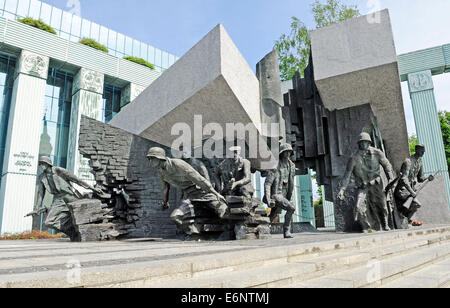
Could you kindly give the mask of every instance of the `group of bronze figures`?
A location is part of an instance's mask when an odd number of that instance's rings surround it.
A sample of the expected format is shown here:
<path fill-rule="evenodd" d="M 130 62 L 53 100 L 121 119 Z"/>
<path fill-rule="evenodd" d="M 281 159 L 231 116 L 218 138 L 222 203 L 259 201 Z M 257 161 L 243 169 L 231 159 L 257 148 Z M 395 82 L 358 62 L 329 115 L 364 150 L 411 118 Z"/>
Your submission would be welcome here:
<path fill-rule="evenodd" d="M 253 198 L 255 190 L 252 184 L 251 162 L 241 156 L 241 148 L 233 146 L 230 150 L 235 156 L 216 164 L 214 160 L 209 160 L 209 167 L 202 161 L 184 153 L 182 159 L 168 158 L 164 149 L 157 147 L 149 149 L 147 156 L 151 168 L 158 171 L 162 184 L 162 211 L 170 208 L 169 199 L 171 186 L 181 190 L 183 196 L 179 205 L 171 214 L 171 219 L 186 235 L 200 234 L 194 223 L 186 223 L 185 215 L 197 207 L 206 208 L 214 212 L 219 219 L 226 219 L 231 214 L 226 197 L 237 196 Z M 342 188 L 338 195 L 338 201 L 348 198 L 346 191 L 353 177 L 358 191 L 355 206 L 355 219 L 361 226 L 364 233 L 378 229 L 390 231 L 389 217 L 390 213 L 386 196 L 390 191 L 395 199 L 397 215 L 402 215 L 409 223 L 421 205 L 417 197 L 417 184 L 435 180 L 433 176 L 425 177 L 421 160 L 425 152 L 425 146 L 417 145 L 415 154 L 405 160 L 399 177 L 395 178 L 392 166 L 383 152 L 371 146 L 372 142 L 370 135 L 364 133 L 360 136 L 358 153 L 350 160 L 343 182 Z M 92 197 L 92 193 L 86 195 L 79 192 L 72 184 L 77 184 L 99 196 L 104 195 L 103 191 L 79 179 L 72 173 L 62 168 L 53 166 L 49 157 L 41 157 L 39 161 L 40 174 L 38 184 L 37 206 L 29 216 L 35 216 L 49 211 L 44 224 L 48 227 L 68 235 L 72 241 L 77 241 L 79 236 L 72 221 L 68 204 L 75 201 Z M 295 207 L 291 201 L 293 196 L 296 171 L 295 164 L 290 160 L 294 150 L 290 144 L 281 144 L 277 169 L 265 172 L 266 179 L 264 187 L 265 194 L 263 201 L 270 209 L 270 220 L 272 224 L 284 209 L 286 213 L 284 221 L 284 238 L 292 238 L 291 229 Z M 40 207 L 46 191 L 53 195 L 53 202 L 49 209 Z M 383 168 L 390 184 L 384 186 L 381 168 Z"/>
<path fill-rule="evenodd" d="M 346 191 L 352 177 L 357 188 L 355 210 L 355 219 L 360 225 L 364 233 L 374 230 L 379 230 L 390 231 L 389 216 L 393 217 L 393 227 L 400 229 L 406 228 L 408 224 L 412 223 L 411 219 L 421 207 L 421 202 L 416 198 L 419 188 L 418 184 L 421 183 L 425 184 L 434 180 L 434 176 L 425 177 L 423 165 L 421 159 L 425 153 L 425 147 L 422 145 L 417 145 L 415 149 L 415 154 L 405 160 L 402 166 L 399 177 L 395 178 L 393 169 L 389 161 L 381 150 L 371 147 L 372 141 L 370 135 L 366 133 L 361 133 L 359 141 L 359 148 L 357 153 L 351 158 L 345 175 L 342 182 L 342 187 L 338 195 L 338 200 L 343 201 L 346 197 Z M 384 187 L 381 169 L 383 168 L 388 181 L 388 186 Z M 391 203 L 395 204 L 393 208 L 388 207 L 387 197 L 389 194 L 392 198 Z"/>
<path fill-rule="evenodd" d="M 241 147 L 233 147 L 229 149 L 235 156 L 231 159 L 226 159 L 212 168 L 207 168 L 203 162 L 188 155 L 184 155 L 183 159 L 168 158 L 163 148 L 151 148 L 147 156 L 152 168 L 158 169 L 163 186 L 163 199 L 162 208 L 167 210 L 170 206 L 168 202 L 170 187 L 172 186 L 182 190 L 183 195 L 181 205 L 172 212 L 171 217 L 177 226 L 189 235 L 199 233 L 194 223 L 187 224 L 184 219 L 185 213 L 189 213 L 191 208 L 196 206 L 207 207 L 214 211 L 220 219 L 226 219 L 230 212 L 225 197 L 234 196 L 252 198 L 255 192 L 252 182 L 251 165 L 250 161 L 241 156 Z M 286 210 L 284 233 L 284 238 L 292 238 L 291 229 L 292 217 L 296 207 L 290 202 L 294 189 L 294 183 L 296 171 L 294 163 L 290 160 L 293 150 L 289 144 L 282 144 L 280 154 L 280 161 L 277 169 L 268 172 L 265 187 L 265 196 L 264 201 L 271 209 L 270 219 L 273 223 L 282 210 Z"/>

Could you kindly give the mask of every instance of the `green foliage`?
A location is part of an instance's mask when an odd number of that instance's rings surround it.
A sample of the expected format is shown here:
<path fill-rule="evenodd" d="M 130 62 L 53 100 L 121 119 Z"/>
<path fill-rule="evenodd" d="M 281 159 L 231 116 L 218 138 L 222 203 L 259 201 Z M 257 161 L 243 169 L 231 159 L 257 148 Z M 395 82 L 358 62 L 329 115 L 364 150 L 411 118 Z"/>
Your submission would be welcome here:
<path fill-rule="evenodd" d="M 440 113 L 439 111 L 439 117 L 443 138 L 445 151 L 446 153 L 447 162 L 449 170 L 450 170 L 450 112 L 445 111 L 441 111 Z"/>
<path fill-rule="evenodd" d="M 153 70 L 155 70 L 155 69 L 154 65 L 150 63 L 144 59 L 136 57 L 126 56 L 122 58 L 133 62 L 147 67 Z"/>
<path fill-rule="evenodd" d="M 99 43 L 92 39 L 88 38 L 84 38 L 79 41 L 79 43 L 80 43 L 87 46 L 94 48 L 103 52 L 107 53 L 110 51 L 105 46 Z"/>
<path fill-rule="evenodd" d="M 317 27 L 317 28 L 321 28 L 335 23 L 342 22 L 346 20 L 351 19 L 360 15 L 360 13 L 356 6 L 347 6 L 339 3 L 339 0 L 327 0 L 325 4 L 321 4 L 320 0 L 316 0 L 312 5 L 312 10 Z"/>
<path fill-rule="evenodd" d="M 415 148 L 419 143 L 418 139 L 416 135 L 413 135 L 409 137 L 409 141 L 410 151 L 411 155 L 414 155 L 415 153 Z"/>
<path fill-rule="evenodd" d="M 309 59 L 311 42 L 308 29 L 303 22 L 296 17 L 292 17 L 291 30 L 289 34 L 283 34 L 275 43 L 274 49 L 278 50 L 280 66 L 280 76 L 283 81 L 291 80 L 297 70 L 302 74 L 308 64 Z M 323 4 L 318 0 L 316 0 L 311 6 L 312 11 L 317 29 L 331 24 L 341 22 L 361 15 L 356 6 L 348 6 L 340 3 L 340 0 L 328 0 Z"/>
<path fill-rule="evenodd" d="M 56 35 L 57 34 L 55 30 L 50 26 L 46 24 L 40 20 L 38 20 L 31 18 L 27 17 L 27 18 L 18 19 L 18 22 L 34 27 L 45 31 Z"/>

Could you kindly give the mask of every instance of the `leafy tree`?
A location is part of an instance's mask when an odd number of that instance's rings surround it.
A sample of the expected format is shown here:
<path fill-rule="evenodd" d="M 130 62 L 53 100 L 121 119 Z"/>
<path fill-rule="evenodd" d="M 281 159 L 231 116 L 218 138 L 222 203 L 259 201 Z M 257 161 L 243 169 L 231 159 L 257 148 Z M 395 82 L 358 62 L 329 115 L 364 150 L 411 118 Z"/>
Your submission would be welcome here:
<path fill-rule="evenodd" d="M 414 155 L 415 153 L 415 148 L 419 143 L 418 139 L 416 135 L 413 135 L 409 137 L 409 141 L 410 151 L 411 155 Z"/>
<path fill-rule="evenodd" d="M 291 30 L 289 34 L 283 34 L 275 43 L 275 48 L 278 52 L 280 65 L 280 76 L 283 81 L 291 80 L 297 70 L 302 74 L 308 64 L 311 42 L 309 35 L 309 31 L 303 22 L 296 17 L 292 17 Z M 310 6 L 316 23 L 316 28 L 320 28 L 326 26 L 359 16 L 360 13 L 356 6 L 348 6 L 340 3 L 341 0 L 327 0 L 324 4 L 317 0 Z"/>
<path fill-rule="evenodd" d="M 439 117 L 443 138 L 445 151 L 446 153 L 447 162 L 449 170 L 450 170 L 450 112 L 444 111 L 440 111 L 439 113 Z"/>

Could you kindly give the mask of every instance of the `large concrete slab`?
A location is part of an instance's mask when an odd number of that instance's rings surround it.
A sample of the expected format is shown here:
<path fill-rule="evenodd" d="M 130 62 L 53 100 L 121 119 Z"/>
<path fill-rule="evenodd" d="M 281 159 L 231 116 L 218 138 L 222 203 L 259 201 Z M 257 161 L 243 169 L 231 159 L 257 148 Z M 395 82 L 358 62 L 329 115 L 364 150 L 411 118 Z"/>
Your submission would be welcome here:
<path fill-rule="evenodd" d="M 134 101 L 122 110 L 109 124 L 169 147 L 178 136 L 171 136 L 172 127 L 178 123 L 186 123 L 194 131 L 194 116 L 200 114 L 203 118 L 203 124 L 212 123 L 217 123 L 225 129 L 225 123 L 233 123 L 252 124 L 259 132 L 261 118 L 259 81 L 227 33 L 222 25 L 218 25 L 153 83 Z"/>
<path fill-rule="evenodd" d="M 379 12 L 376 18 L 372 16 L 363 16 L 316 30 L 311 32 L 312 52 L 315 80 L 320 94 L 326 108 L 333 110 L 346 108 L 370 103 L 377 119 L 386 147 L 387 153 L 395 169 L 399 171 L 404 160 L 409 154 L 408 136 L 395 46 L 388 9 Z"/>

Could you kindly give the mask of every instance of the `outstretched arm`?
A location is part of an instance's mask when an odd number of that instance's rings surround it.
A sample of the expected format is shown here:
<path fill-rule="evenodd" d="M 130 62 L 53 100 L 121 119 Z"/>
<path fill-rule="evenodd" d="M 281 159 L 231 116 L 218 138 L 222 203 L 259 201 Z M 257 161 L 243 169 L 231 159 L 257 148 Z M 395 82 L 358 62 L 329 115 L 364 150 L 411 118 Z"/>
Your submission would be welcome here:
<path fill-rule="evenodd" d="M 78 178 L 76 175 L 69 171 L 65 169 L 60 168 L 56 170 L 59 174 L 61 176 L 70 182 L 79 185 L 84 188 L 100 194 L 104 193 L 99 189 L 94 188 L 93 186 Z"/>

